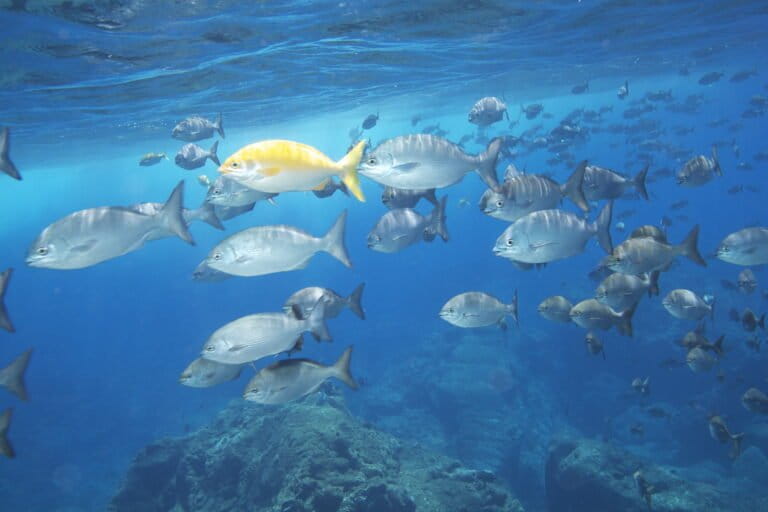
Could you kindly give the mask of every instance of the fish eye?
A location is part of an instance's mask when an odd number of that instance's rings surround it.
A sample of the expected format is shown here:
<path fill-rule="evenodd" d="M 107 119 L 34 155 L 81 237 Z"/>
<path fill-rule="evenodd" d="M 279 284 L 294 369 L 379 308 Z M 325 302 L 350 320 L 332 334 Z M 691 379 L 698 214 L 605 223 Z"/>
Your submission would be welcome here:
<path fill-rule="evenodd" d="M 211 344 L 205 346 L 205 351 L 208 352 L 213 352 L 215 349 L 215 347 Z"/>
<path fill-rule="evenodd" d="M 219 195 L 221 194 L 221 190 L 220 188 L 216 188 L 212 190 L 213 195 Z"/>
<path fill-rule="evenodd" d="M 503 205 L 503 201 L 499 200 L 496 202 L 496 206 L 499 208 L 501 208 Z"/>
<path fill-rule="evenodd" d="M 372 157 L 368 159 L 366 163 L 371 166 L 376 165 L 377 161 L 376 158 Z"/>
<path fill-rule="evenodd" d="M 48 249 L 45 247 L 39 247 L 36 251 L 38 255 L 43 256 L 47 255 L 48 253 Z"/>
<path fill-rule="evenodd" d="M 231 168 L 235 168 L 235 169 L 239 167 L 239 162 L 235 161 L 233 161 L 230 165 Z"/>
<path fill-rule="evenodd" d="M 514 240 L 510 239 L 506 239 L 508 240 L 506 242 L 507 246 L 512 246 L 514 244 Z"/>
<path fill-rule="evenodd" d="M 214 252 L 213 259 L 217 261 L 218 261 L 222 259 L 222 253 L 218 252 L 216 252 L 215 254 Z"/>

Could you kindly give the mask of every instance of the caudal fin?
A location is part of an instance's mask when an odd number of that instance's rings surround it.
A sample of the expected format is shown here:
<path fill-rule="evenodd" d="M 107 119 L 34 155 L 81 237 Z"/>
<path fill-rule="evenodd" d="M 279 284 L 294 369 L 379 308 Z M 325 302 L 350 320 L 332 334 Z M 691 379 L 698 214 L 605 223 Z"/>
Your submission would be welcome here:
<path fill-rule="evenodd" d="M 308 318 L 306 319 L 307 323 L 306 330 L 310 331 L 314 338 L 319 341 L 333 341 L 325 323 L 325 303 L 321 298 L 314 306 Z"/>
<path fill-rule="evenodd" d="M 22 180 L 21 176 L 18 170 L 11 160 L 9 154 L 10 138 L 9 129 L 5 126 L 0 132 L 0 170 L 13 178 L 17 180 Z"/>
<path fill-rule="evenodd" d="M 365 320 L 365 313 L 361 303 L 363 291 L 366 283 L 360 283 L 346 299 L 346 303 L 350 310 L 357 316 L 361 319 Z"/>
<path fill-rule="evenodd" d="M 343 353 L 337 362 L 331 367 L 333 371 L 333 376 L 339 379 L 351 388 L 356 390 L 359 386 L 353 377 L 350 370 L 351 356 L 353 348 L 351 345 Z"/>
<path fill-rule="evenodd" d="M 188 229 L 183 217 L 184 180 L 182 180 L 177 185 L 168 199 L 158 214 L 161 223 L 170 231 L 183 240 L 191 245 L 196 245 Z"/>
<path fill-rule="evenodd" d="M 328 253 L 338 260 L 347 267 L 351 268 L 352 264 L 349 258 L 345 244 L 345 230 L 347 214 L 347 210 L 344 210 L 337 219 L 334 224 L 322 239 L 323 245 L 322 250 Z"/>
<path fill-rule="evenodd" d="M 19 356 L 6 367 L 0 370 L 0 386 L 2 386 L 22 400 L 28 400 L 28 395 L 25 384 L 24 376 L 33 350 L 29 349 Z"/>
<path fill-rule="evenodd" d="M 15 330 L 5 306 L 4 302 L 4 298 L 13 270 L 12 268 L 9 268 L 0 274 L 0 328 L 4 329 L 9 332 L 13 333 Z"/>
<path fill-rule="evenodd" d="M 682 253 L 683 254 L 697 264 L 703 266 L 707 266 L 706 262 L 700 254 L 698 248 L 699 225 L 695 225 L 680 245 L 679 247 Z"/>
<path fill-rule="evenodd" d="M 216 214 L 215 205 L 204 201 L 202 205 L 199 207 L 195 213 L 197 218 L 202 221 L 217 229 L 221 230 L 225 230 L 225 228 L 221 221 Z"/>
<path fill-rule="evenodd" d="M 518 310 L 518 292 L 516 288 L 512 300 L 510 304 L 506 305 L 507 313 L 509 315 L 513 318 L 517 327 L 519 327 Z"/>
<path fill-rule="evenodd" d="M 633 336 L 632 318 L 635 312 L 638 303 L 635 303 L 632 307 L 621 313 L 621 316 L 617 325 L 617 329 L 620 334 L 631 337 Z"/>
<path fill-rule="evenodd" d="M 434 238 L 435 235 L 439 235 L 446 243 L 449 239 L 446 223 L 447 217 L 445 213 L 446 204 L 447 200 L 447 196 L 444 196 L 440 201 L 440 202 L 433 210 L 430 216 L 430 223 L 427 234 L 425 232 L 425 240 L 430 241 Z"/>
<path fill-rule="evenodd" d="M 599 244 L 607 254 L 611 254 L 613 249 L 612 241 L 610 231 L 610 225 L 612 217 L 613 201 L 609 201 L 602 209 L 595 223 L 596 233 Z"/>
<path fill-rule="evenodd" d="M 4 411 L 0 417 L 0 454 L 4 455 L 9 458 L 15 458 L 15 452 L 7 438 L 7 434 L 10 424 L 13 409 L 9 408 Z"/>
<path fill-rule="evenodd" d="M 718 357 L 722 357 L 724 353 L 723 344 L 725 336 L 726 335 L 721 335 L 715 342 L 713 345 L 713 349 Z"/>
<path fill-rule="evenodd" d="M 219 141 L 215 141 L 211 147 L 209 151 L 209 155 L 207 156 L 217 165 L 221 165 L 220 161 L 217 155 L 217 153 Z"/>
<path fill-rule="evenodd" d="M 582 185 L 585 172 L 587 165 L 587 161 L 585 160 L 580 162 L 576 169 L 561 187 L 561 195 L 570 199 L 578 207 L 585 212 L 589 211 L 590 207 L 583 193 Z"/>
<path fill-rule="evenodd" d="M 477 156 L 477 171 L 481 178 L 489 188 L 496 190 L 499 186 L 496 172 L 497 160 L 503 144 L 503 138 L 497 137 L 490 141 L 485 151 Z"/>
<path fill-rule="evenodd" d="M 214 127 L 218 133 L 219 133 L 222 138 L 225 138 L 225 135 L 223 127 L 223 122 L 222 115 L 223 114 L 219 113 L 216 120 L 214 124 Z"/>
<path fill-rule="evenodd" d="M 649 168 L 649 164 L 646 164 L 645 168 L 638 173 L 633 180 L 633 184 L 635 188 L 640 195 L 643 199 L 648 200 L 649 198 L 646 188 L 646 179 Z"/>
<path fill-rule="evenodd" d="M 659 271 L 653 271 L 648 274 L 649 278 L 649 283 L 648 292 L 649 296 L 658 296 L 660 292 L 659 283 L 659 279 L 661 272 Z"/>
<path fill-rule="evenodd" d="M 340 179 L 347 187 L 352 194 L 361 202 L 365 202 L 365 198 L 360 186 L 359 178 L 357 173 L 357 169 L 362 158 L 367 142 L 366 140 L 362 140 L 355 145 L 342 159 L 336 162 L 340 169 Z"/>
<path fill-rule="evenodd" d="M 718 154 L 717 148 L 714 144 L 712 147 L 712 156 L 714 164 L 714 170 L 713 168 L 714 173 L 718 175 L 718 176 L 722 176 L 723 174 L 720 164 Z"/>

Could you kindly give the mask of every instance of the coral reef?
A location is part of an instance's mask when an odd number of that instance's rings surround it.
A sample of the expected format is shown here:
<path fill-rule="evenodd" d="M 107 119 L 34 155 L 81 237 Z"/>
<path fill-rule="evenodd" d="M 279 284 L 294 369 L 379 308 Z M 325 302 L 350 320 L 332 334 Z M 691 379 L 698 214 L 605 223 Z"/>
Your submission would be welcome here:
<path fill-rule="evenodd" d="M 224 410 L 213 424 L 184 438 L 164 439 L 146 447 L 135 459 L 122 487 L 112 500 L 109 510 L 113 512 L 195 511 L 304 512 L 462 512 L 522 512 L 523 508 L 490 472 L 469 470 L 453 460 L 399 440 L 358 421 L 347 412 L 340 398 L 318 394 L 298 403 L 277 407 L 266 407 L 237 403 Z"/>

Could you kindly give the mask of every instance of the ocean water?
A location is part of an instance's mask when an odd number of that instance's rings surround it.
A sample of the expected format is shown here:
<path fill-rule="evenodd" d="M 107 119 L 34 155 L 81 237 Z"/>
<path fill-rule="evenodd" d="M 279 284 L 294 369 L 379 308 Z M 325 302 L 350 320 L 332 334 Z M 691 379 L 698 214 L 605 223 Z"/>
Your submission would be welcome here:
<path fill-rule="evenodd" d="M 401 378 L 414 351 L 428 351 L 436 369 L 463 332 L 436 316 L 446 299 L 464 291 L 481 290 L 506 300 L 518 291 L 520 327 L 477 329 L 474 340 L 492 346 L 499 369 L 514 360 L 516 387 L 547 390 L 528 403 L 524 416 L 506 419 L 523 429 L 557 412 L 557 424 L 588 437 L 610 440 L 658 463 L 693 468 L 705 466 L 717 479 L 735 477 L 725 448 L 707 435 L 707 412 L 723 414 L 733 431 L 750 431 L 766 421 L 741 407 L 740 397 L 750 386 L 766 390 L 765 354 L 746 347 L 747 333 L 727 316 L 730 309 L 764 312 L 766 273 L 754 266 L 760 288 L 749 297 L 723 288 L 721 280 L 735 281 L 740 268 L 712 257 L 722 237 L 746 226 L 765 225 L 767 105 L 750 106 L 753 95 L 768 96 L 768 77 L 763 69 L 768 39 L 768 7 L 760 1 L 430 1 L 413 4 L 390 1 L 332 2 L 152 2 L 130 0 L 105 2 L 1 2 L 0 125 L 11 128 L 11 156 L 24 177 L 20 183 L 0 174 L 0 269 L 15 268 L 5 301 L 17 333 L 0 332 L 0 367 L 34 346 L 26 379 L 31 399 L 25 403 L 2 391 L 0 406 L 15 409 L 9 436 L 18 456 L 0 462 L 0 511 L 104 511 L 137 451 L 159 437 L 183 435 L 208 423 L 226 404 L 240 396 L 247 377 L 206 390 L 179 386 L 178 376 L 216 328 L 245 314 L 279 310 L 287 297 L 304 286 L 326 286 L 345 296 L 364 281 L 365 322 L 346 312 L 329 323 L 334 343 L 306 343 L 302 356 L 330 363 L 353 343 L 353 373 L 365 382 L 358 393 L 346 393 L 350 408 L 364 419 L 390 394 L 416 382 Z M 274 138 L 302 141 L 340 159 L 350 144 L 350 134 L 369 114 L 380 113 L 378 124 L 363 134 L 373 144 L 438 124 L 451 142 L 472 135 L 464 149 L 477 154 L 493 136 L 515 136 L 514 156 L 498 162 L 500 177 L 508 163 L 564 181 L 581 159 L 634 176 L 650 157 L 649 202 L 630 195 L 615 202 L 612 236 L 617 244 L 635 227 L 669 218 L 668 239 L 678 243 L 695 223 L 701 226 L 699 246 L 709 265 L 703 269 L 682 258 L 661 279 L 662 295 L 677 287 L 716 297 L 716 320 L 707 324 L 707 338 L 726 335 L 726 355 L 711 373 L 659 367 L 666 358 L 684 361 L 685 352 L 674 343 L 697 324 L 671 318 L 657 298 L 642 300 L 635 315 L 633 339 L 600 332 L 607 358 L 587 356 L 581 327 L 551 323 L 537 315 L 536 305 L 548 295 L 562 294 L 574 301 L 593 296 L 597 284 L 586 275 L 605 254 L 593 241 L 582 254 L 525 272 L 490 251 L 506 223 L 483 215 L 476 204 L 485 187 L 474 172 L 437 195 L 448 197 L 447 222 L 451 240 L 417 244 L 393 255 L 368 250 L 365 236 L 386 210 L 380 201 L 381 186 L 362 177 L 365 204 L 340 194 L 321 200 L 306 192 L 285 193 L 226 223 L 226 233 L 194 223 L 194 248 L 174 238 L 151 242 L 139 251 L 85 269 L 65 271 L 26 267 L 26 251 L 41 229 L 71 212 L 90 207 L 164 201 L 179 180 L 185 180 L 185 207 L 197 207 L 206 196 L 197 174 L 218 175 L 212 162 L 193 172 L 174 166 L 173 157 L 183 143 L 170 137 L 174 124 L 195 113 L 212 119 L 221 111 L 227 136 L 198 142 L 204 149 L 218 139 L 221 159 L 248 143 Z M 354 268 L 350 269 L 322 253 L 305 270 L 211 283 L 194 282 L 190 274 L 216 242 L 251 225 L 290 224 L 320 236 L 343 210 L 349 211 L 346 240 Z M 673 176 L 653 174 L 661 169 L 678 170 L 689 157 L 708 153 L 717 144 L 724 175 L 699 188 L 679 188 Z M 511 117 L 481 130 L 466 120 L 474 101 L 488 95 L 505 98 Z M 586 135 L 558 154 L 534 143 L 578 109 L 572 120 Z M 630 396 L 632 378 L 650 376 L 652 396 L 642 404 Z M 641 409 L 660 404 L 674 416 L 669 422 L 648 420 Z M 147 152 L 166 152 L 172 160 L 139 168 L 138 159 Z M 520 115 L 518 104 L 542 103 L 544 113 L 531 121 Z M 738 489 L 759 494 L 767 482 L 756 476 Z M 671 101 L 642 100 L 647 92 L 671 90 Z M 724 73 L 718 82 L 702 86 L 698 80 L 708 72 Z M 401 422 L 395 431 L 412 432 L 417 442 L 420 425 Z M 542 508 L 541 490 L 526 497 L 531 510 Z M 625 117 L 626 110 L 652 104 L 653 109 L 637 117 Z M 627 433 L 640 420 L 646 427 L 642 439 Z M 757 73 L 740 83 L 729 79 L 744 69 Z M 621 101 L 615 92 L 627 79 L 631 94 Z M 494 379 L 480 370 L 456 380 Z M 526 487 L 510 478 L 509 487 L 522 496 Z M 571 88 L 587 81 L 590 90 L 572 95 Z M 678 212 L 669 206 L 683 199 L 689 204 Z M 608 109 L 592 121 L 583 113 Z M 532 441 L 546 451 L 546 435 Z M 427 382 L 445 378 L 437 369 Z"/>

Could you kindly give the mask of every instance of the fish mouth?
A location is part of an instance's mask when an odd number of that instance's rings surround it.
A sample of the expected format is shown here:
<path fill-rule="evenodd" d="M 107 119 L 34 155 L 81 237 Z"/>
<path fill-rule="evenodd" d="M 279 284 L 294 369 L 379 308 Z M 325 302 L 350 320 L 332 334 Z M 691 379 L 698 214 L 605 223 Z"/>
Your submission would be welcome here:
<path fill-rule="evenodd" d="M 504 254 L 504 250 L 502 248 L 495 246 L 494 246 L 492 250 L 493 253 L 498 256 L 502 256 Z"/>

